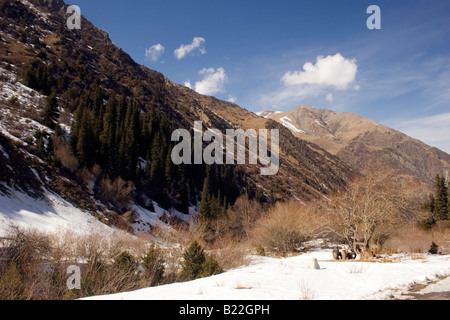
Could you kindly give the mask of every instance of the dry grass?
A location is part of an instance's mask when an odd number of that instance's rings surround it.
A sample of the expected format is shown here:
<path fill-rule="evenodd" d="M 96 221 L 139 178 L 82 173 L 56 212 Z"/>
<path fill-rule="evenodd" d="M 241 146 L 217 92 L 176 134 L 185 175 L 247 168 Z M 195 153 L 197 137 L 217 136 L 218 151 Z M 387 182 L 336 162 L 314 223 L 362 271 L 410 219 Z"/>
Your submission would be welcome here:
<path fill-rule="evenodd" d="M 209 252 L 224 270 L 228 270 L 237 268 L 243 266 L 249 265 L 250 261 L 249 254 L 253 253 L 250 246 L 246 243 L 237 243 L 228 240 L 224 240 Z"/>
<path fill-rule="evenodd" d="M 153 260 L 164 261 L 164 273 L 156 279 L 154 270 L 145 270 L 144 258 L 150 250 L 149 242 L 143 239 L 132 236 L 124 232 L 116 232 L 108 235 L 94 232 L 84 235 L 67 232 L 49 235 L 34 231 L 24 231 L 17 228 L 12 228 L 6 240 L 2 240 L 0 244 L 0 300 L 50 300 L 73 299 L 88 296 L 108 294 L 135 290 L 157 284 L 176 282 L 180 264 L 180 255 L 175 254 L 171 248 L 167 250 L 158 247 L 151 256 Z M 69 265 L 79 266 L 81 270 L 81 282 L 82 286 L 80 290 L 68 290 L 66 283 L 69 276 L 65 271 Z M 125 255 L 131 258 L 130 263 L 117 260 Z M 144 272 L 139 271 L 138 264 L 143 264 Z M 148 267 L 158 265 L 151 262 Z"/>
<path fill-rule="evenodd" d="M 384 246 L 388 248 L 391 248 L 399 252 L 416 253 L 426 253 L 430 248 L 433 241 L 439 246 L 439 251 L 445 254 L 450 253 L 450 229 L 437 226 L 432 231 L 425 231 L 414 226 L 405 226 L 398 230 L 397 234 L 387 241 Z"/>
<path fill-rule="evenodd" d="M 365 268 L 363 264 L 359 263 L 358 264 L 354 264 L 350 267 L 349 272 L 351 274 L 360 274 L 364 273 L 366 269 Z"/>
<path fill-rule="evenodd" d="M 300 299 L 303 300 L 313 300 L 315 295 L 314 292 L 310 287 L 305 281 L 302 281 L 299 285 L 300 290 L 301 294 Z"/>

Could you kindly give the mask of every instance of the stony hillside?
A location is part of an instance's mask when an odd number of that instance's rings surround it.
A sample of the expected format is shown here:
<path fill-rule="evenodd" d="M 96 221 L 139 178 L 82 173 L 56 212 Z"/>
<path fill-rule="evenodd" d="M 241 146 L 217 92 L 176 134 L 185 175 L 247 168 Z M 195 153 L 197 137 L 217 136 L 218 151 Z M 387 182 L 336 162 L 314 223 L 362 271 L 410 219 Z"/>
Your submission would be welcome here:
<path fill-rule="evenodd" d="M 66 26 L 66 4 L 60 0 L 1 0 L 0 5 L 0 89 L 0 130 L 2 134 L 2 148 L 17 154 L 21 161 L 2 168 L 2 190 L 6 192 L 7 187 L 38 191 L 41 186 L 59 194 L 77 206 L 81 206 L 120 225 L 123 220 L 114 218 L 114 211 L 122 216 L 126 213 L 128 222 L 134 223 L 140 218 L 127 207 L 117 206 L 117 198 L 104 196 L 105 191 L 117 186 L 109 181 L 116 179 L 118 185 L 135 202 L 151 210 L 159 204 L 168 210 L 173 206 L 187 214 L 198 208 L 204 179 L 210 176 L 209 169 L 204 166 L 173 167 L 167 160 L 170 149 L 170 133 L 176 128 L 186 128 L 192 132 L 194 121 L 203 121 L 205 128 L 216 128 L 222 131 L 233 128 L 254 129 L 280 129 L 280 172 L 274 176 L 260 176 L 258 167 L 250 165 L 220 167 L 214 171 L 218 185 L 213 195 L 229 202 L 242 190 L 259 189 L 264 194 L 262 201 L 286 198 L 295 198 L 302 201 L 316 199 L 337 188 L 344 187 L 357 173 L 345 163 L 320 147 L 298 138 L 277 122 L 259 117 L 233 104 L 209 97 L 172 82 L 163 75 L 134 62 L 127 53 L 114 45 L 107 34 L 83 18 L 81 30 L 69 30 Z M 28 166 L 35 174 L 37 181 L 30 186 L 14 180 L 17 165 Z M 47 109 L 57 107 L 51 114 Z"/>

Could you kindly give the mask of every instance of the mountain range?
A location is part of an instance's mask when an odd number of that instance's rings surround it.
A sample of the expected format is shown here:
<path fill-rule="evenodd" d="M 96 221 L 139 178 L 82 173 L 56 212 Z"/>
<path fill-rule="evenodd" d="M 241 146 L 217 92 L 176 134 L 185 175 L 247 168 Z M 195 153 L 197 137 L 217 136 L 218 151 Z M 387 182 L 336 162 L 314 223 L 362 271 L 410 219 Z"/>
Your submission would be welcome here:
<path fill-rule="evenodd" d="M 340 112 L 340 113 L 324 109 L 318 109 L 303 105 L 287 112 L 265 111 L 258 113 L 262 117 L 275 120 L 290 130 L 296 136 L 307 141 L 318 145 L 348 164 L 355 170 L 363 174 L 389 171 L 396 176 L 420 183 L 428 188 L 432 187 L 437 174 L 447 173 L 450 168 L 450 155 L 436 148 L 430 146 L 401 132 L 380 124 L 374 121 L 352 113 Z"/>

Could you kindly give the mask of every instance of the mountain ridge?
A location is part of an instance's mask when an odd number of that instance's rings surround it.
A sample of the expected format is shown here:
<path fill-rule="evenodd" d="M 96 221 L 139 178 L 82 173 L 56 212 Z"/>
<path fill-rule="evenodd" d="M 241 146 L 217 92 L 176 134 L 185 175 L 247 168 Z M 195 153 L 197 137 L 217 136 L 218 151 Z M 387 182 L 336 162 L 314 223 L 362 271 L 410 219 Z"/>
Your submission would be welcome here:
<path fill-rule="evenodd" d="M 287 127 L 297 136 L 320 146 L 345 162 L 361 173 L 367 174 L 369 170 L 381 171 L 390 170 L 402 176 L 412 178 L 432 188 L 435 175 L 447 172 L 450 168 L 450 155 L 434 147 L 429 146 L 417 139 L 412 138 L 401 132 L 378 123 L 372 120 L 353 113 L 339 112 L 303 105 L 286 112 L 266 111 L 258 113 L 262 117 L 275 120 Z"/>

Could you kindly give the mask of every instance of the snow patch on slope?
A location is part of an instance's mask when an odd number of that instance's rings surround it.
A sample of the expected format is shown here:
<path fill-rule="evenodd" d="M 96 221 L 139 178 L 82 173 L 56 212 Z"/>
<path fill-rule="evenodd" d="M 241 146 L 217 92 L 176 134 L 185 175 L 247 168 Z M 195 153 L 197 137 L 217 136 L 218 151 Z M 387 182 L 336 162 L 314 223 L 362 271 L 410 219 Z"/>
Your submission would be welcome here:
<path fill-rule="evenodd" d="M 14 226 L 27 230 L 38 230 L 47 233 L 54 233 L 64 231 L 69 231 L 82 234 L 97 231 L 103 233 L 110 233 L 113 229 L 100 222 L 94 217 L 87 212 L 75 207 L 57 195 L 48 191 L 45 192 L 44 199 L 35 199 L 19 191 L 10 190 L 8 196 L 0 194 L 0 236 L 5 235 L 8 231 L 9 227 Z"/>
<path fill-rule="evenodd" d="M 284 117 L 280 119 L 281 124 L 290 130 L 297 133 L 301 133 L 305 134 L 306 132 L 300 129 L 299 129 L 293 124 L 291 119 L 287 116 Z"/>

